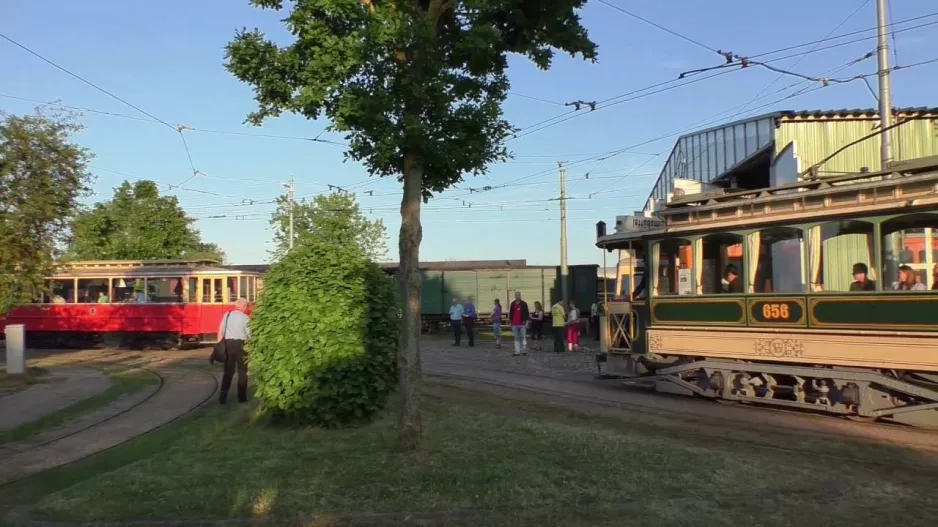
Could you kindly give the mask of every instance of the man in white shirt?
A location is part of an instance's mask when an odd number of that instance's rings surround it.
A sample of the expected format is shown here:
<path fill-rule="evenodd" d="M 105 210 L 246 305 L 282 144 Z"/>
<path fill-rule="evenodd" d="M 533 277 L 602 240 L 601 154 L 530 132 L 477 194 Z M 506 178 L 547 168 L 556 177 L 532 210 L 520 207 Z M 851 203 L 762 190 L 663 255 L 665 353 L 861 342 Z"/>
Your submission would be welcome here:
<path fill-rule="evenodd" d="M 235 304 L 235 309 L 226 314 L 221 321 L 218 332 L 218 340 L 224 342 L 227 357 L 224 366 L 224 372 L 221 385 L 219 402 L 226 405 L 227 394 L 230 388 L 235 371 L 238 375 L 238 401 L 242 403 L 247 401 L 247 368 L 244 344 L 250 335 L 249 318 L 245 312 L 249 303 L 244 299 L 240 297 Z"/>

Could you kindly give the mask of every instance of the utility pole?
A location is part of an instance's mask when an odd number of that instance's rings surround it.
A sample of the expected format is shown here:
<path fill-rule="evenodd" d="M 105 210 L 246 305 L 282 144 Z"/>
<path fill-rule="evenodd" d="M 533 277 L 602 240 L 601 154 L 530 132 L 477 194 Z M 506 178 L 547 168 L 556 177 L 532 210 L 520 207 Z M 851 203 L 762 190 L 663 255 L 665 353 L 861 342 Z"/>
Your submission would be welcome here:
<path fill-rule="evenodd" d="M 890 73 L 888 49 L 887 18 L 887 0 L 877 0 L 877 4 L 878 60 L 879 106 L 881 135 L 881 170 L 886 170 L 893 159 L 891 139 L 892 132 L 889 128 L 892 124 L 890 78 Z"/>
<path fill-rule="evenodd" d="M 887 23 L 887 0 L 876 0 L 877 14 L 877 42 L 878 75 L 881 153 L 881 170 L 886 170 L 893 159 L 891 139 L 892 135 L 892 117 Z M 901 232 L 895 232 L 888 235 L 884 241 L 886 247 L 882 269 L 876 269 L 885 273 L 880 279 L 884 280 L 886 276 L 895 276 L 898 270 L 902 248 Z M 875 265 L 874 261 L 869 262 Z"/>
<path fill-rule="evenodd" d="M 560 231 L 561 261 L 561 283 L 562 299 L 565 306 L 569 306 L 569 286 L 567 256 L 567 228 L 566 187 L 566 170 L 562 162 L 558 161 L 560 180 L 560 217 L 561 227 Z"/>
<path fill-rule="evenodd" d="M 288 190 L 289 210 L 289 249 L 293 250 L 294 244 L 294 213 L 295 191 L 295 183 L 294 176 L 291 175 L 289 182 L 282 185 Z"/>

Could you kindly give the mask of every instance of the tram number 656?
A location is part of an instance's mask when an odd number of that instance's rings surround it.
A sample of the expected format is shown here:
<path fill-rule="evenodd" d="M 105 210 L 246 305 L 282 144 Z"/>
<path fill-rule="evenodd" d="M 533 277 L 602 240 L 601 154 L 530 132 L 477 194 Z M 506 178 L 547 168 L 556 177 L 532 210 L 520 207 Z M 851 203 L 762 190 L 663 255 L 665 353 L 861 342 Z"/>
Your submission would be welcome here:
<path fill-rule="evenodd" d="M 786 320 L 790 319 L 790 312 L 788 304 L 776 304 L 768 303 L 763 305 L 762 312 L 764 319 L 769 320 Z"/>

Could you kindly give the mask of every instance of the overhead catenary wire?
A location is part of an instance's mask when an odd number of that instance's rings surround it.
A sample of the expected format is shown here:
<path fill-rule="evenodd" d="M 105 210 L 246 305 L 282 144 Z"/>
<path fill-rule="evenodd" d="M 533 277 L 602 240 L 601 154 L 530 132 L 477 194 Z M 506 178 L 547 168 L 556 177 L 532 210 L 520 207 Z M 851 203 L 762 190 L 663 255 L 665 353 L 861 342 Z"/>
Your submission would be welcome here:
<path fill-rule="evenodd" d="M 682 73 L 680 77 L 685 78 L 700 74 L 711 72 L 717 70 L 731 69 L 748 67 L 749 64 L 765 64 L 784 60 L 804 55 L 810 52 L 801 52 L 792 54 L 763 61 L 755 61 L 754 59 L 766 55 L 773 53 L 772 52 L 759 55 L 744 56 L 729 51 L 724 52 L 725 62 L 718 65 L 690 70 Z M 813 49 L 810 53 L 837 48 L 856 43 L 878 38 L 874 35 Z M 938 21 L 934 21 L 907 28 L 893 31 L 896 33 L 901 33 L 932 26 L 938 25 Z"/>
<path fill-rule="evenodd" d="M 185 136 L 181 127 L 175 126 L 119 96 L 111 92 L 83 77 L 60 65 L 12 38 L 0 32 L 0 37 L 37 58 L 87 85 L 150 118 L 177 132 L 181 138 L 190 166 L 192 173 L 190 177 L 183 181 L 180 185 L 184 184 L 197 176 L 199 172 L 195 167 Z"/>
<path fill-rule="evenodd" d="M 865 0 L 860 5 L 826 34 L 824 38 L 828 38 L 855 16 L 861 10 L 869 4 L 872 0 Z M 744 105 L 742 109 L 736 114 L 728 119 L 732 120 L 735 117 L 744 112 L 748 105 L 756 100 L 778 82 L 784 75 L 784 73 L 780 73 L 754 97 Z M 793 69 L 820 46 L 821 41 L 819 41 L 805 54 L 800 57 L 786 68 L 790 70 Z"/>
<path fill-rule="evenodd" d="M 735 71 L 741 64 L 733 62 L 683 73 L 676 79 L 671 79 L 605 99 L 597 101 L 596 106 L 588 112 L 578 112 L 574 110 L 545 119 L 517 130 L 506 142 L 522 138 L 537 132 L 563 123 L 589 113 L 613 106 L 621 103 L 639 99 L 687 85 L 690 81 L 681 84 L 682 80 L 686 81 L 688 74 L 694 74 L 718 70 Z M 816 52 L 835 48 L 876 38 L 876 34 L 869 36 L 824 47 L 816 47 L 807 52 L 802 52 L 758 62 L 764 65 Z M 875 31 L 876 27 L 868 29 L 788 47 L 755 55 L 749 56 L 748 60 L 827 41 L 834 40 L 847 36 L 868 31 Z M 914 30 L 938 24 L 936 21 L 894 31 L 894 33 Z M 890 25 L 900 24 L 932 17 L 938 16 L 938 12 L 898 22 Z M 723 71 L 703 78 L 693 80 L 706 80 L 721 75 Z M 656 88 L 662 88 L 648 93 L 641 93 Z M 856 79 L 844 79 L 840 82 L 849 82 Z M 668 86 L 676 83 L 680 83 L 675 86 Z"/>
<path fill-rule="evenodd" d="M 716 49 L 697 40 L 663 26 L 655 22 L 641 16 L 622 7 L 605 0 L 597 0 L 598 2 L 619 12 L 653 26 L 672 35 L 684 40 L 704 49 L 716 53 L 720 52 Z"/>

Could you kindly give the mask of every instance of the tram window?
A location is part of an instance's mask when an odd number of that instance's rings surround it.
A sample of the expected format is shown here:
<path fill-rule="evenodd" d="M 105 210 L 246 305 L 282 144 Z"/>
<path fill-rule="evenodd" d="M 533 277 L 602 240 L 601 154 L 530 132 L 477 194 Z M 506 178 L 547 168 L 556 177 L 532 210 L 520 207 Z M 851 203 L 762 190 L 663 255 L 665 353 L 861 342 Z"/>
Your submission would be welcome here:
<path fill-rule="evenodd" d="M 657 253 L 657 269 L 655 273 L 654 294 L 658 296 L 677 295 L 693 295 L 693 249 L 690 242 L 683 240 L 666 240 L 658 243 L 654 246 Z"/>
<path fill-rule="evenodd" d="M 936 252 L 938 245 L 938 214 L 928 213 L 918 213 L 901 216 L 884 222 L 881 227 L 881 238 L 883 290 L 910 291 L 938 290 L 938 273 L 934 272 L 938 263 Z"/>
<path fill-rule="evenodd" d="M 750 291 L 756 293 L 803 293 L 805 289 L 804 284 L 804 243 L 802 231 L 794 228 L 781 227 L 768 229 L 750 234 L 747 262 L 750 275 Z"/>
<path fill-rule="evenodd" d="M 248 277 L 241 276 L 239 279 L 238 293 L 237 298 L 241 298 L 248 299 Z"/>
<path fill-rule="evenodd" d="M 193 303 L 198 302 L 198 279 L 191 277 L 188 280 L 188 302 Z"/>
<path fill-rule="evenodd" d="M 208 278 L 204 278 L 202 281 L 202 303 L 211 303 L 213 298 L 212 293 L 212 280 Z"/>
<path fill-rule="evenodd" d="M 743 287 L 744 280 L 743 274 L 743 236 L 729 233 L 720 233 L 706 236 L 698 241 L 696 254 L 697 290 L 699 294 L 743 294 L 745 291 Z"/>
<path fill-rule="evenodd" d="M 159 278 L 149 278 L 147 281 L 148 294 L 150 301 L 160 303 L 181 303 L 183 300 L 183 282 L 181 277 L 163 277 Z"/>
<path fill-rule="evenodd" d="M 146 303 L 152 301 L 151 293 L 147 287 L 147 280 L 144 278 L 121 278 L 113 280 L 112 287 L 113 297 L 111 302 L 130 303 Z"/>
<path fill-rule="evenodd" d="M 254 302 L 256 299 L 256 286 L 255 277 L 248 277 L 247 298 L 248 302 Z"/>
<path fill-rule="evenodd" d="M 240 286 L 237 276 L 228 276 L 228 297 L 229 301 L 234 302 L 240 297 L 244 295 Z"/>
<path fill-rule="evenodd" d="M 830 292 L 875 291 L 879 273 L 875 268 L 873 233 L 873 225 L 865 221 L 851 220 L 826 223 L 807 230 L 808 250 L 809 287 L 812 292 Z"/>
<path fill-rule="evenodd" d="M 109 279 L 78 279 L 78 303 L 106 303 L 110 302 Z"/>
<path fill-rule="evenodd" d="M 223 302 L 223 278 L 215 278 L 213 281 L 213 303 L 219 303 Z"/>
<path fill-rule="evenodd" d="M 50 281 L 49 288 L 50 293 L 49 298 L 49 303 L 57 304 L 70 303 L 76 303 L 76 296 L 75 279 L 54 279 Z"/>

